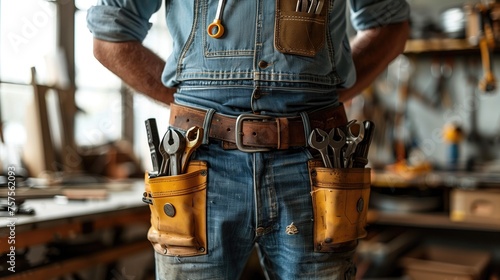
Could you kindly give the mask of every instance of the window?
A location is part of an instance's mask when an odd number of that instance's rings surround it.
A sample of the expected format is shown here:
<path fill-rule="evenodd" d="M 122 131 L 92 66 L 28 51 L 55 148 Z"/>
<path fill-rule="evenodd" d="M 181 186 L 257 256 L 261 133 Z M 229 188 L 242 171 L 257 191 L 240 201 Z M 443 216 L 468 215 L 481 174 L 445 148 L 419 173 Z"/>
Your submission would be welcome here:
<path fill-rule="evenodd" d="M 74 136 L 77 146 L 96 146 L 120 139 L 124 135 L 123 124 L 133 125 L 134 150 L 141 157 L 146 157 L 145 164 L 149 163 L 149 153 L 145 133 L 144 120 L 153 117 L 157 119 L 160 133 L 165 130 L 168 124 L 168 109 L 140 95 L 133 95 L 133 121 L 129 121 L 123 106 L 124 86 L 119 78 L 106 69 L 92 55 L 92 35 L 86 25 L 86 12 L 97 0 L 54 1 L 42 0 L 23 0 L 23 6 L 16 0 L 1 0 L 0 5 L 0 121 L 3 125 L 5 142 L 20 152 L 30 137 L 26 127 L 26 112 L 33 101 L 33 89 L 31 85 L 31 67 L 36 67 L 37 81 L 41 84 L 64 88 L 75 87 L 75 103 L 79 110 L 76 114 Z M 144 43 L 162 57 L 166 58 L 171 50 L 170 37 L 166 29 L 164 7 L 151 19 L 153 26 Z M 74 24 L 74 31 L 58 27 L 58 21 L 61 26 Z"/>
<path fill-rule="evenodd" d="M 4 138 L 6 143 L 17 148 L 25 144 L 26 140 L 25 121 L 26 111 L 29 104 L 33 99 L 33 89 L 30 85 L 31 77 L 31 67 L 36 67 L 39 80 L 46 84 L 55 82 L 54 63 L 49 63 L 57 60 L 56 33 L 56 6 L 51 2 L 36 0 L 24 0 L 22 6 L 15 0 L 1 0 L 0 5 L 0 121 L 3 125 Z"/>

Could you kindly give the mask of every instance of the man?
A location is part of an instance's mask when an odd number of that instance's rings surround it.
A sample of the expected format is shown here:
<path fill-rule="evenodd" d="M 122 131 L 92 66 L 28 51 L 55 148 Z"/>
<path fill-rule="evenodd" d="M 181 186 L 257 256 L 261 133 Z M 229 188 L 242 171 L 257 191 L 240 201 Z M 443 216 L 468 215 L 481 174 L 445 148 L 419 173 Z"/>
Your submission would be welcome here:
<path fill-rule="evenodd" d="M 348 242 L 329 252 L 317 252 L 313 243 L 314 225 L 308 162 L 316 156 L 307 144 L 308 135 L 314 128 L 331 129 L 345 124 L 341 103 L 352 98 L 368 86 L 403 49 L 408 33 L 409 6 L 404 0 L 351 0 L 351 19 L 358 32 L 350 42 L 346 35 L 345 0 L 308 1 L 304 0 L 242 1 L 223 0 L 222 6 L 215 0 L 169 0 L 165 2 L 167 23 L 173 38 L 173 52 L 166 62 L 140 44 L 150 28 L 149 17 L 160 8 L 161 1 L 119 0 L 102 0 L 88 12 L 88 25 L 94 36 L 94 54 L 100 62 L 138 91 L 171 106 L 170 127 L 183 131 L 195 124 L 205 128 L 205 141 L 192 158 L 208 162 L 207 208 L 207 247 L 202 254 L 185 257 L 156 251 L 157 279 L 237 279 L 256 243 L 266 276 L 271 279 L 354 279 L 355 269 L 352 260 L 356 243 Z M 218 8 L 224 28 L 222 36 L 216 39 L 209 35 L 218 31 L 208 27 L 215 19 Z"/>

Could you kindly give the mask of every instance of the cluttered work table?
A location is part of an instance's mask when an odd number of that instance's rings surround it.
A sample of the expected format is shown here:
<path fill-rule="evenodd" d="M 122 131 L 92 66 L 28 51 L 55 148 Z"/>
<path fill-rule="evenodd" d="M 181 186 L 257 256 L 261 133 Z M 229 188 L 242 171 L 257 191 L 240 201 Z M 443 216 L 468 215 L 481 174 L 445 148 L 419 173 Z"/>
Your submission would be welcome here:
<path fill-rule="evenodd" d="M 119 232 L 128 227 L 141 228 L 146 232 L 149 224 L 149 209 L 142 201 L 143 181 L 132 181 L 117 183 L 102 183 L 89 186 L 79 186 L 75 189 L 70 186 L 52 187 L 44 193 L 55 192 L 55 196 L 44 197 L 36 196 L 30 199 L 29 191 L 19 189 L 18 193 L 23 199 L 22 205 L 23 211 L 12 214 L 8 212 L 0 218 L 0 255 L 7 257 L 0 266 L 0 279 L 49 279 L 66 275 L 98 265 L 113 263 L 123 257 L 146 251 L 152 250 L 145 234 L 131 240 L 123 240 L 119 238 L 115 238 L 110 242 L 98 242 L 82 243 L 78 246 L 71 246 L 73 241 L 94 233 L 112 230 L 115 237 L 119 236 Z M 32 248 L 45 245 L 67 252 L 58 256 L 48 257 L 37 263 L 31 263 L 25 259 L 25 253 Z M 68 189 L 73 196 L 79 190 L 87 191 L 87 197 L 93 191 L 99 195 L 93 198 L 76 198 L 66 195 Z M 37 194 L 45 190 L 32 190 Z"/>

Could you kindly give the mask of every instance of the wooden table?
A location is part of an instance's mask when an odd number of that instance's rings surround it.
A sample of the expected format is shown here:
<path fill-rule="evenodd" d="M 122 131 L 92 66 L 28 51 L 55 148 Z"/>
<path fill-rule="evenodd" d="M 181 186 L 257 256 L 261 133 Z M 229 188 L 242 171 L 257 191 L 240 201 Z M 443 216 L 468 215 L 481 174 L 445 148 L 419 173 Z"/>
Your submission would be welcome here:
<path fill-rule="evenodd" d="M 1 264 L 5 270 L 0 272 L 0 279 L 49 279 L 65 275 L 100 264 L 111 263 L 119 259 L 132 254 L 147 251 L 154 252 L 144 232 L 144 237 L 136 240 L 115 242 L 109 246 L 104 246 L 95 251 L 62 259 L 55 262 L 50 262 L 34 266 L 22 267 L 17 263 L 16 256 L 17 252 L 21 252 L 25 249 L 57 241 L 64 241 L 100 231 L 120 229 L 131 227 L 142 227 L 146 233 L 149 223 L 150 214 L 147 205 L 142 202 L 143 185 L 141 181 L 131 182 L 128 187 L 119 189 L 107 188 L 106 184 L 101 184 L 96 187 L 108 189 L 108 195 L 106 199 L 98 200 L 81 200 L 62 203 L 55 198 L 27 199 L 23 205 L 35 209 L 35 215 L 15 215 L 11 217 L 0 217 L 0 255 L 15 262 Z M 14 264 L 15 268 L 11 268 Z"/>

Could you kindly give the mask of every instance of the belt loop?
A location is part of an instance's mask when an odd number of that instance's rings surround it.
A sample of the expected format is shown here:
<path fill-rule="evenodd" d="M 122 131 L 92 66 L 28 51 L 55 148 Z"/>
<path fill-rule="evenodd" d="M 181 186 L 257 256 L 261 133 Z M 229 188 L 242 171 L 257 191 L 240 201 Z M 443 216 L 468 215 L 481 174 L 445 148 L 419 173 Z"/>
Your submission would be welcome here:
<path fill-rule="evenodd" d="M 302 119 L 302 121 L 304 128 L 306 147 L 308 146 L 308 140 L 309 136 L 311 133 L 311 127 L 308 113 L 306 112 L 300 112 L 300 115 Z"/>
<path fill-rule="evenodd" d="M 211 109 L 213 108 L 209 109 L 208 109 L 205 115 L 205 116 L 203 124 L 204 133 L 203 140 L 202 144 L 208 144 L 209 142 L 209 135 L 213 116 L 215 112 L 215 109 Z"/>

